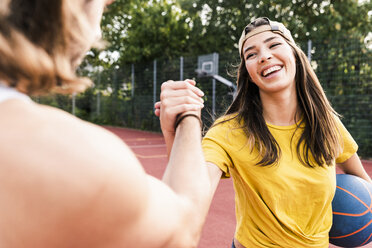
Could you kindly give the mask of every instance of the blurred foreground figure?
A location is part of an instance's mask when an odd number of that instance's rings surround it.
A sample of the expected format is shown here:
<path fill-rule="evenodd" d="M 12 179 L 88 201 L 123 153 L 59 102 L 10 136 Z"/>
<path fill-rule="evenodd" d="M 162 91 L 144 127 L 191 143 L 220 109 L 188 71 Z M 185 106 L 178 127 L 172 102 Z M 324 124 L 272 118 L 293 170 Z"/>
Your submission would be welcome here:
<path fill-rule="evenodd" d="M 162 182 L 146 174 L 135 156 L 120 139 L 104 129 L 81 120 L 63 111 L 33 102 L 28 96 L 49 93 L 64 93 L 81 92 L 92 83 L 90 79 L 76 77 L 75 70 L 84 55 L 101 36 L 100 23 L 104 7 L 112 1 L 98 0 L 3 0 L 0 4 L 0 120 L 0 220 L 0 247 L 9 248 L 68 248 L 169 247 L 196 247 L 211 199 L 207 170 L 202 153 L 200 127 L 200 110 L 203 105 L 199 98 L 202 94 L 193 81 L 173 82 L 175 86 L 192 92 L 193 104 L 181 101 L 179 109 L 173 112 L 164 112 L 175 136 L 173 150 Z M 187 117 L 177 116 L 186 111 Z"/>

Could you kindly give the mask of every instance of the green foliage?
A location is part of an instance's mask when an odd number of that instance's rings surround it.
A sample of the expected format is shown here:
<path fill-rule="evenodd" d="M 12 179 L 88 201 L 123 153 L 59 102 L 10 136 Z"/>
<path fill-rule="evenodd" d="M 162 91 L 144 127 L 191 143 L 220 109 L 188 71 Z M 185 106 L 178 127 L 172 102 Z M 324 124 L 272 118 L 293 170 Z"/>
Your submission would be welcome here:
<path fill-rule="evenodd" d="M 161 82 L 171 79 L 175 80 L 179 79 L 179 56 L 184 56 L 184 78 L 195 78 L 195 69 L 198 55 L 216 52 L 220 53 L 220 62 L 219 75 L 234 81 L 226 72 L 231 64 L 237 64 L 238 60 L 237 44 L 244 27 L 255 18 L 265 16 L 284 23 L 292 33 L 297 43 L 307 52 L 307 40 L 312 40 L 312 64 L 325 90 L 335 109 L 345 117 L 343 121 L 360 146 L 360 154 L 372 158 L 372 134 L 369 130 L 372 126 L 372 69 L 371 64 L 372 50 L 366 46 L 365 42 L 372 29 L 372 0 L 252 0 L 248 1 L 234 0 L 193 0 L 116 0 L 108 9 L 103 18 L 102 25 L 104 39 L 109 42 L 103 51 L 95 49 L 91 50 L 80 68 L 80 73 L 91 78 L 95 84 L 94 88 L 77 96 L 76 111 L 77 115 L 85 119 L 103 124 L 120 125 L 151 130 L 159 130 L 159 122 L 153 114 L 153 60 L 157 59 L 157 84 L 156 91 L 159 95 Z M 211 114 L 211 79 L 198 79 L 198 85 L 208 94 L 205 98 L 206 110 L 204 115 L 206 123 L 210 124 Z M 227 88 L 217 87 L 217 114 L 221 114 L 231 100 L 232 96 Z M 42 100 L 54 106 L 62 107 L 71 113 L 71 99 L 54 96 Z M 134 79 L 135 87 L 132 92 L 131 63 L 135 63 Z"/>
<path fill-rule="evenodd" d="M 334 108 L 344 117 L 343 122 L 356 140 L 360 147 L 358 153 L 366 157 L 372 157 L 372 135 L 371 131 L 372 123 L 372 116 L 371 112 L 372 106 L 372 69 L 370 65 L 372 61 L 372 51 L 365 48 L 364 44 L 357 39 L 347 39 L 349 40 L 332 41 L 328 44 L 314 44 L 318 48 L 313 57 L 317 65 L 316 72 Z"/>
<path fill-rule="evenodd" d="M 187 13 L 181 9 L 174 0 L 155 0 L 151 1 L 139 0 L 134 0 L 128 1 L 124 4 L 120 0 L 115 2 L 105 17 L 103 23 L 103 28 L 105 36 L 111 45 L 108 49 L 118 50 L 121 54 L 120 62 L 123 63 L 152 60 L 161 57 L 171 57 L 178 56 L 185 52 L 186 47 L 190 30 L 187 19 Z"/>
<path fill-rule="evenodd" d="M 72 103 L 71 96 L 61 95 L 43 95 L 45 96 L 40 96 L 32 97 L 33 101 L 37 102 L 38 103 L 47 105 L 61 109 L 67 112 L 72 112 Z"/>
<path fill-rule="evenodd" d="M 236 50 L 236 46 L 244 26 L 256 18 L 262 16 L 266 16 L 273 20 L 280 21 L 291 30 L 296 41 L 300 43 L 309 39 L 316 40 L 326 40 L 353 37 L 359 37 L 364 38 L 372 29 L 371 17 L 367 14 L 372 8 L 371 1 L 366 1 L 362 4 L 358 4 L 357 0 L 337 0 L 333 1 L 315 0 L 279 0 L 275 1 L 263 0 L 239 1 L 235 0 L 229 1 L 224 0 L 218 1 L 197 0 L 192 2 L 187 0 L 179 0 L 181 7 L 189 12 L 193 25 L 193 29 L 191 33 L 190 45 L 195 53 L 226 52 L 230 52 Z"/>
<path fill-rule="evenodd" d="M 372 8 L 371 0 L 364 1 L 348 0 L 279 0 L 275 1 L 263 0 L 239 1 L 235 0 L 217 0 L 213 1 L 201 0 L 190 1 L 186 0 L 116 0 L 109 8 L 103 17 L 102 26 L 104 37 L 109 43 L 106 49 L 109 53 L 116 51 L 119 55 L 119 60 L 111 63 L 103 60 L 100 52 L 93 49 L 88 57 L 89 64 L 100 65 L 107 69 L 113 63 L 118 65 L 143 61 L 150 61 L 156 58 L 173 58 L 183 55 L 195 55 L 216 52 L 235 52 L 243 27 L 258 16 L 265 16 L 284 23 L 291 31 L 297 42 L 301 43 L 310 40 L 320 40 L 326 43 L 333 39 L 341 39 L 356 38 L 362 41 L 372 29 L 372 21 L 369 12 Z"/>

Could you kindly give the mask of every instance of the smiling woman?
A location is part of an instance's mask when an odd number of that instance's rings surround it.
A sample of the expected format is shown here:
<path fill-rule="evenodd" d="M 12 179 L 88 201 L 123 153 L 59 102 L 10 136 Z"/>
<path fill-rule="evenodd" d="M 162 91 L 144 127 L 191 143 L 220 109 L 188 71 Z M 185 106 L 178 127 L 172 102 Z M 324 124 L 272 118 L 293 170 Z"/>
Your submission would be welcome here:
<path fill-rule="evenodd" d="M 245 27 L 239 42 L 239 52 L 241 59 L 237 80 L 238 88 L 237 95 L 224 117 L 216 121 L 203 140 L 203 145 L 206 161 L 220 169 L 225 177 L 233 176 L 237 199 L 236 203 L 237 227 L 233 247 L 269 247 L 273 245 L 284 247 L 328 247 L 328 233 L 332 224 L 332 214 L 331 203 L 335 190 L 335 163 L 353 169 L 354 173 L 371 182 L 370 178 L 365 172 L 356 153 L 357 145 L 340 121 L 327 99 L 319 82 L 305 55 L 294 41 L 289 30 L 280 23 L 271 21 L 266 18 L 259 18 Z"/>
<path fill-rule="evenodd" d="M 292 49 L 282 36 L 268 32 L 263 32 L 251 37 L 245 41 L 243 48 L 246 64 L 246 68 L 252 80 L 260 89 L 260 95 L 261 99 L 272 92 L 277 92 L 288 88 L 287 94 L 295 97 L 295 80 L 296 64 L 294 55 Z"/>
<path fill-rule="evenodd" d="M 336 189 L 335 164 L 339 165 L 345 172 L 356 175 L 370 182 L 371 180 L 364 170 L 357 154 L 357 145 L 343 125 L 328 101 L 320 84 L 304 53 L 295 43 L 290 32 L 283 24 L 264 18 L 259 18 L 246 26 L 239 41 L 239 53 L 241 60 L 237 77 L 237 92 L 236 96 L 224 115 L 215 122 L 203 139 L 203 149 L 210 176 L 210 183 L 215 189 L 221 177 L 232 177 L 234 183 L 237 227 L 232 247 L 294 247 L 298 248 L 315 247 L 328 248 L 329 243 L 328 233 L 332 224 L 332 210 L 331 202 Z M 164 94 L 161 105 L 166 103 L 169 109 L 177 105 L 177 101 L 173 99 L 173 105 L 169 103 L 172 99 Z M 164 92 L 170 95 L 169 89 L 165 84 Z M 171 143 L 171 138 L 165 141 Z"/>

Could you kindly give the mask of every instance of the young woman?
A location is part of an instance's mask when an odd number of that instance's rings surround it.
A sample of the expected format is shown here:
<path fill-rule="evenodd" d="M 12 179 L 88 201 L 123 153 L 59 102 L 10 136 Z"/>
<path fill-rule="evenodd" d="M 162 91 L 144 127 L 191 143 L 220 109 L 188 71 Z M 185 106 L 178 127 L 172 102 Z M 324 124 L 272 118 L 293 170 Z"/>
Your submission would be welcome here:
<path fill-rule="evenodd" d="M 331 203 L 335 190 L 335 165 L 340 166 L 345 173 L 353 174 L 371 182 L 356 153 L 357 145 L 343 125 L 329 103 L 318 80 L 305 55 L 295 43 L 289 31 L 280 23 L 271 21 L 267 18 L 259 18 L 245 27 L 239 42 L 239 51 L 241 62 L 237 77 L 237 94 L 225 115 L 216 121 L 203 139 L 203 148 L 209 171 L 211 186 L 215 189 L 221 177 L 232 177 L 234 182 L 237 227 L 232 247 L 286 247 L 290 248 L 321 247 L 329 247 L 328 234 L 332 224 L 332 214 Z M 162 101 L 171 102 L 179 97 L 188 95 L 177 94 L 165 87 Z M 167 142 L 171 144 L 171 138 L 167 138 Z M 162 102 L 156 105 L 161 105 L 161 112 L 163 107 Z"/>
<path fill-rule="evenodd" d="M 104 129 L 78 119 L 60 110 L 34 103 L 27 95 L 55 92 L 69 93 L 83 91 L 91 82 L 87 79 L 75 76 L 75 69 L 88 49 L 100 36 L 100 21 L 104 8 L 111 1 L 103 0 L 8 0 L 0 3 L 0 116 L 0 182 L 0 247 L 15 248 L 46 248 L 87 247 L 91 248 L 144 247 L 196 247 L 211 198 L 209 193 L 208 176 L 200 142 L 199 110 L 202 106 L 200 90 L 193 86 L 193 82 L 173 82 L 178 86 L 194 93 L 195 105 L 181 105 L 180 111 L 195 111 L 179 120 L 170 161 L 162 182 L 146 174 L 133 153 L 121 140 Z M 175 122 L 177 115 L 164 111 L 169 121 Z M 193 156 L 187 156 L 191 151 Z"/>

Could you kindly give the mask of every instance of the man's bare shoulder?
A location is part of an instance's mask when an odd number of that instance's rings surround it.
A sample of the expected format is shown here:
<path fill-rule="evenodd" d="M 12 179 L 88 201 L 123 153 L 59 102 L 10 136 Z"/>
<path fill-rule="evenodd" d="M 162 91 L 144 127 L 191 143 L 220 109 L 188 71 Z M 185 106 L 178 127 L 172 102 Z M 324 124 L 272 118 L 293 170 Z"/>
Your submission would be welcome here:
<path fill-rule="evenodd" d="M 56 109 L 35 104 L 29 104 L 13 101 L 0 106 L 0 114 L 9 118 L 0 124 L 0 136 L 2 141 L 0 145 L 0 176 L 3 185 L 0 198 L 1 212 L 8 216 L 3 225 L 17 226 L 16 220 L 20 218 L 25 220 L 19 232 L 20 236 L 25 235 L 32 230 L 45 230 L 39 235 L 33 235 L 35 244 L 41 241 L 36 238 L 45 239 L 52 238 L 57 241 L 56 232 L 61 239 L 72 234 L 77 235 L 74 245 L 65 244 L 65 247 L 76 247 L 76 240 L 83 240 L 96 243 L 88 247 L 96 247 L 100 240 L 110 240 L 117 230 L 123 230 L 141 211 L 141 206 L 146 206 L 147 182 L 147 177 L 139 163 L 128 147 L 118 138 L 107 130 L 80 120 L 65 112 Z M 106 229 L 110 225 L 112 229 Z"/>
<path fill-rule="evenodd" d="M 129 162 L 133 159 L 138 163 L 135 157 L 127 146 L 116 136 L 102 127 L 83 121 L 64 111 L 52 107 L 35 104 L 17 103 L 12 104 L 6 109 L 2 109 L 0 104 L 0 114 L 7 117 L 0 124 L 0 135 L 2 140 L 14 145 L 9 148 L 17 148 L 19 153 L 26 154 L 28 150 L 32 150 L 33 152 L 46 154 L 51 153 L 61 159 L 70 159 L 69 155 L 74 156 L 72 159 L 95 157 L 95 161 L 99 156 L 103 156 L 107 159 L 123 159 Z M 126 156 L 122 156 L 123 152 Z"/>

